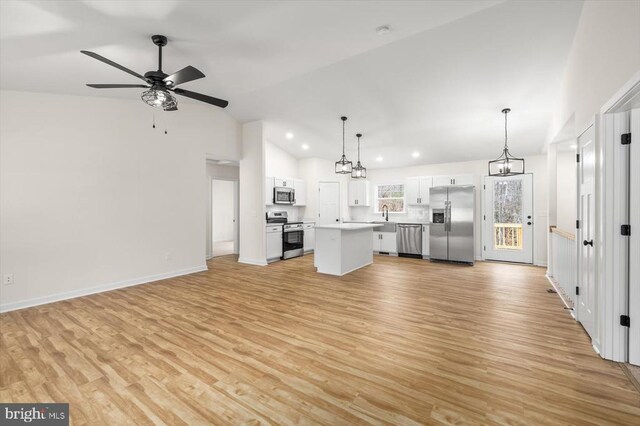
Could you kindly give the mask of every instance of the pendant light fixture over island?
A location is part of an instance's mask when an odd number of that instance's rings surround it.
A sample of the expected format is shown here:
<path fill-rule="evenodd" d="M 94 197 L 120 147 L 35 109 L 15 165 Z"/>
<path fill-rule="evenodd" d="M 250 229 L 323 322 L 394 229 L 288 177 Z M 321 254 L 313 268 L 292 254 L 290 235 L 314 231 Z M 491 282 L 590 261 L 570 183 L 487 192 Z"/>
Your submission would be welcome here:
<path fill-rule="evenodd" d="M 361 164 L 360 157 L 360 139 L 363 135 L 359 133 L 355 135 L 358 139 L 358 150 L 357 165 L 352 168 L 351 177 L 355 179 L 364 178 L 366 178 L 366 168 Z"/>
<path fill-rule="evenodd" d="M 335 163 L 335 173 L 340 174 L 352 174 L 352 162 L 348 160 L 345 154 L 345 123 L 347 119 L 346 115 L 341 117 L 343 125 L 343 133 L 342 137 L 343 141 L 342 154 L 340 160 Z"/>
<path fill-rule="evenodd" d="M 488 165 L 489 176 L 511 176 L 525 173 L 525 164 L 523 158 L 517 158 L 510 154 L 507 141 L 507 114 L 511 111 L 508 107 L 502 110 L 505 118 L 505 141 L 502 154 L 496 160 L 489 161 Z"/>

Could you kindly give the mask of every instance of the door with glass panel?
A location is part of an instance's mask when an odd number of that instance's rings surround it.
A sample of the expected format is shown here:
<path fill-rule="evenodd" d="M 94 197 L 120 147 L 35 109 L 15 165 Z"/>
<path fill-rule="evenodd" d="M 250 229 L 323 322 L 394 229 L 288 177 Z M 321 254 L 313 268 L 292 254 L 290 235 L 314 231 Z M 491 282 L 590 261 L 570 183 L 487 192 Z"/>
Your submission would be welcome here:
<path fill-rule="evenodd" d="M 497 177 L 485 177 L 484 190 L 483 243 L 484 259 L 491 260 L 525 263 L 533 263 L 533 183 L 531 173 L 513 176 Z"/>

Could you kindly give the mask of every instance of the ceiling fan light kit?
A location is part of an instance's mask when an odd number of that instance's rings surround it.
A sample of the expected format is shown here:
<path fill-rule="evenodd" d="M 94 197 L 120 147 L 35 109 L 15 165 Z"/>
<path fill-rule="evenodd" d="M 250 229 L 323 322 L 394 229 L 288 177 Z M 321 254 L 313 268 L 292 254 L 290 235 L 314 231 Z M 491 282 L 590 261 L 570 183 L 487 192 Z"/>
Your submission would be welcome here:
<path fill-rule="evenodd" d="M 335 174 L 352 174 L 352 162 L 348 160 L 345 154 L 345 123 L 347 119 L 346 115 L 341 117 L 343 125 L 343 144 L 342 155 L 339 161 L 335 162 Z"/>
<path fill-rule="evenodd" d="M 489 161 L 488 166 L 489 176 L 511 176 L 525 173 L 525 162 L 523 158 L 514 157 L 509 151 L 507 140 L 507 114 L 511 111 L 508 107 L 502 110 L 505 118 L 505 141 L 502 154 L 496 160 Z"/>
<path fill-rule="evenodd" d="M 142 88 L 147 89 L 141 95 L 141 99 L 148 105 L 168 111 L 177 111 L 177 99 L 171 92 L 176 94 L 223 108 L 228 105 L 228 101 L 179 88 L 175 86 L 206 77 L 201 71 L 192 66 L 188 66 L 170 75 L 162 72 L 162 48 L 168 44 L 167 37 L 162 35 L 152 35 L 152 42 L 159 48 L 158 59 L 158 70 L 145 72 L 144 76 L 104 57 L 93 52 L 82 50 L 82 53 L 116 68 L 144 81 L 146 85 L 138 84 L 86 84 L 90 87 L 100 89 L 125 88 Z"/>

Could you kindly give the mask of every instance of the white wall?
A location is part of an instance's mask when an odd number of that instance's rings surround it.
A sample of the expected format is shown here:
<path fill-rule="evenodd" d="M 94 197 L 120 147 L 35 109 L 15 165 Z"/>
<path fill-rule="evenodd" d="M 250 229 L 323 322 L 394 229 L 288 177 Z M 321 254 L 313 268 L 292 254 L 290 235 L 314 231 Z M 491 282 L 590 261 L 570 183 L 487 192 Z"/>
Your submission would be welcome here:
<path fill-rule="evenodd" d="M 307 205 L 304 211 L 304 218 L 312 220 L 316 220 L 318 215 L 318 182 L 322 181 L 327 182 L 340 182 L 340 198 L 341 216 L 344 220 L 349 218 L 347 187 L 350 176 L 343 175 L 335 173 L 335 165 L 333 161 L 319 158 L 308 158 L 300 160 L 299 165 L 300 178 L 306 182 L 307 186 Z"/>
<path fill-rule="evenodd" d="M 206 235 L 205 233 L 207 259 L 212 258 L 212 247 L 211 243 L 212 231 L 212 178 L 218 178 L 229 179 L 239 181 L 239 167 L 237 166 L 221 165 L 207 159 L 206 168 L 206 173 L 207 201 L 206 209 L 207 213 L 206 224 Z M 238 227 L 240 226 L 240 222 L 238 218 Z"/>
<path fill-rule="evenodd" d="M 476 192 L 476 231 L 475 252 L 476 258 L 482 258 L 482 214 L 483 194 L 482 190 L 483 178 L 487 173 L 487 160 L 416 166 L 403 168 L 369 169 L 367 177 L 371 184 L 371 196 L 373 197 L 376 184 L 391 183 L 405 180 L 407 177 L 464 174 L 471 174 L 475 176 Z M 525 157 L 526 171 L 533 174 L 534 180 L 534 263 L 538 265 L 545 265 L 547 261 L 547 191 L 546 181 L 547 177 L 546 156 L 541 155 Z M 372 206 L 368 208 L 356 207 L 349 208 L 352 220 L 380 220 L 380 215 L 374 213 L 374 197 L 372 200 Z M 409 219 L 412 215 L 389 213 L 390 220 L 399 221 Z"/>
<path fill-rule="evenodd" d="M 290 178 L 299 178 L 299 167 L 298 160 L 293 156 L 272 143 L 267 141 L 265 144 L 265 172 L 267 176 Z"/>
<path fill-rule="evenodd" d="M 205 160 L 208 153 L 219 158 L 240 159 L 239 124 L 218 108 L 184 103 L 176 113 L 156 113 L 159 126 L 152 130 L 152 109 L 139 101 L 2 91 L 0 96 L 0 275 L 14 274 L 14 285 L 0 287 L 0 309 L 7 310 L 205 269 L 206 241 L 206 204 L 208 188 L 206 184 Z M 164 134 L 165 123 L 169 134 Z"/>
<path fill-rule="evenodd" d="M 240 162 L 240 188 L 239 192 L 240 222 L 240 243 L 239 262 L 260 265 L 266 265 L 265 203 L 264 179 L 265 175 L 265 152 L 264 125 L 262 121 L 256 121 L 242 125 L 242 158 Z"/>
<path fill-rule="evenodd" d="M 609 1 L 585 1 L 565 70 L 562 87 L 549 132 L 549 140 L 553 140 L 568 122 L 573 122 L 573 133 L 568 136 L 575 138 L 592 121 L 593 117 L 610 97 L 640 69 L 640 1 Z"/>
<path fill-rule="evenodd" d="M 577 183 L 576 168 L 576 152 L 557 152 L 556 170 L 557 182 L 556 188 L 557 206 L 557 215 L 556 226 L 560 229 L 566 232 L 575 233 L 575 225 L 577 216 L 576 205 L 576 187 Z"/>
<path fill-rule="evenodd" d="M 233 223 L 235 207 L 235 182 L 226 180 L 221 180 L 215 179 L 212 183 L 212 234 L 213 242 L 230 241 L 235 239 L 234 232 L 235 228 L 235 224 Z"/>

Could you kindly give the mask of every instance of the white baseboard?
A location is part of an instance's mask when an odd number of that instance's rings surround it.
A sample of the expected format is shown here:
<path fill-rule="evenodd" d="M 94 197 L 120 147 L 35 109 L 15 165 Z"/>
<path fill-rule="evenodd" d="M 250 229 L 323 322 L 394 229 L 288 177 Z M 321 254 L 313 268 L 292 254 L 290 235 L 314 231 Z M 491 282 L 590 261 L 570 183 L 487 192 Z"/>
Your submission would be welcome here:
<path fill-rule="evenodd" d="M 121 281 L 98 286 L 34 298 L 16 302 L 0 304 L 0 313 L 12 311 L 75 298 L 133 286 L 180 276 L 191 274 L 208 270 L 207 265 L 202 265 L 175 271 Z"/>
<path fill-rule="evenodd" d="M 261 260 L 249 259 L 240 257 L 238 260 L 238 263 L 242 263 L 252 265 L 261 266 L 265 266 L 268 264 L 266 260 Z"/>

